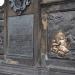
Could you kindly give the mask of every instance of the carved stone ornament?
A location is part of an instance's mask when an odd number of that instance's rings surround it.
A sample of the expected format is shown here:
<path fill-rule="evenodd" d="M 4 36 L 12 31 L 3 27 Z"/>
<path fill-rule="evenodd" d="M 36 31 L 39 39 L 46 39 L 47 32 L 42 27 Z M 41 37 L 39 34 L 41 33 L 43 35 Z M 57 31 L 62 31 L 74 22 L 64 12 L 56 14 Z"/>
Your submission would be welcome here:
<path fill-rule="evenodd" d="M 16 15 L 21 15 L 22 13 L 27 7 L 28 6 L 30 5 L 30 0 L 9 0 L 10 5 L 13 10 L 18 14 Z"/>
<path fill-rule="evenodd" d="M 67 38 L 66 38 L 64 33 L 63 32 L 59 32 L 55 35 L 55 39 L 52 40 L 52 49 L 51 47 L 52 52 L 56 53 L 57 55 L 62 57 L 66 56 L 66 55 L 69 51 L 69 47 L 70 45 L 67 40 Z"/>
<path fill-rule="evenodd" d="M 48 18 L 47 20 L 48 15 L 45 13 L 46 14 L 42 14 L 42 21 L 43 29 L 46 30 L 47 30 L 48 24 Z"/>

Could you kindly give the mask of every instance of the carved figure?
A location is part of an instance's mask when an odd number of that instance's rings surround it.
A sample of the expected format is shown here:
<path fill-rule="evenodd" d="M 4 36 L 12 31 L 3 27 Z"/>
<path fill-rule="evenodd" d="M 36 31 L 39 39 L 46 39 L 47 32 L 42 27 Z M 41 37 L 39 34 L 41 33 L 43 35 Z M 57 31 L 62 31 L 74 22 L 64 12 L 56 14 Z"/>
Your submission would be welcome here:
<path fill-rule="evenodd" d="M 42 14 L 42 19 L 43 29 L 46 30 L 47 30 L 48 24 L 48 20 L 47 17 L 49 16 L 45 13 L 46 14 Z"/>
<path fill-rule="evenodd" d="M 69 45 L 66 37 L 65 38 L 65 34 L 63 32 L 59 32 L 54 36 L 56 37 L 52 40 L 52 44 L 51 51 L 57 54 L 57 55 L 62 57 L 66 55 L 69 51 L 68 47 L 69 49 Z"/>

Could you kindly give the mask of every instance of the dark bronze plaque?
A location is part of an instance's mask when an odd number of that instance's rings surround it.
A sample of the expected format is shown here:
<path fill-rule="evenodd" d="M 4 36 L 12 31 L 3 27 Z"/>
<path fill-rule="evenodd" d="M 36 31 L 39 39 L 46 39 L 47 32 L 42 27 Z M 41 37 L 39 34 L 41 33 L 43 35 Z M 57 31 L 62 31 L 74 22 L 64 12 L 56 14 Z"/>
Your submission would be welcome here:
<path fill-rule="evenodd" d="M 10 56 L 14 57 L 14 56 L 18 58 L 30 58 L 28 59 L 33 58 L 33 15 L 26 15 L 24 16 L 20 16 L 12 17 L 8 17 L 8 46 L 7 55 Z"/>
<path fill-rule="evenodd" d="M 63 31 L 66 37 L 67 37 L 70 44 L 69 52 L 67 56 L 65 57 L 75 59 L 75 11 L 69 11 L 67 12 L 63 12 L 49 13 L 48 16 L 48 50 L 50 54 L 50 56 L 54 57 L 58 57 L 56 55 L 51 52 L 51 47 L 52 41 L 54 38 L 55 33 L 62 31 Z"/>

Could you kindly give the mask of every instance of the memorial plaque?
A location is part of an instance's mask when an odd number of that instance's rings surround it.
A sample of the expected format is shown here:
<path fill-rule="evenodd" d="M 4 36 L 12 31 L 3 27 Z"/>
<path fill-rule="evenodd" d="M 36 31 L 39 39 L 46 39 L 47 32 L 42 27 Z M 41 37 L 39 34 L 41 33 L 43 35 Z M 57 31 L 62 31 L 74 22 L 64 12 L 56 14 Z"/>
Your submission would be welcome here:
<path fill-rule="evenodd" d="M 22 16 L 8 17 L 8 44 L 7 55 L 10 56 L 17 58 L 23 58 L 26 59 L 24 58 L 29 59 L 27 58 L 32 59 L 33 57 L 33 15 L 24 15 Z"/>
<path fill-rule="evenodd" d="M 58 57 L 58 56 L 54 54 L 56 53 L 51 52 L 51 49 L 52 41 L 54 38 L 55 33 L 58 32 L 63 31 L 65 35 L 68 39 L 70 46 L 68 55 L 65 55 L 67 56 L 63 58 L 67 58 L 66 57 L 68 58 L 75 59 L 75 11 L 66 11 L 68 12 L 63 12 L 49 13 L 48 16 L 48 50 L 50 54 L 48 55 L 51 57 Z"/>

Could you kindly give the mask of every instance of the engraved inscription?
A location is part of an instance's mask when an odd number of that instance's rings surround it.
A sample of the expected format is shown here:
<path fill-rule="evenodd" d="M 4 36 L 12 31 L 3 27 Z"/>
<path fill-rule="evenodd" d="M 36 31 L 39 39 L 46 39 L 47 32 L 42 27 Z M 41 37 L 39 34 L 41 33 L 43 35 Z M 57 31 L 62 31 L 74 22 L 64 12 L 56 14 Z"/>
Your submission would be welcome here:
<path fill-rule="evenodd" d="M 15 56 L 13 55 L 20 57 L 33 58 L 33 15 L 27 15 L 23 16 L 11 17 L 8 18 L 8 55 L 12 55 Z"/>

